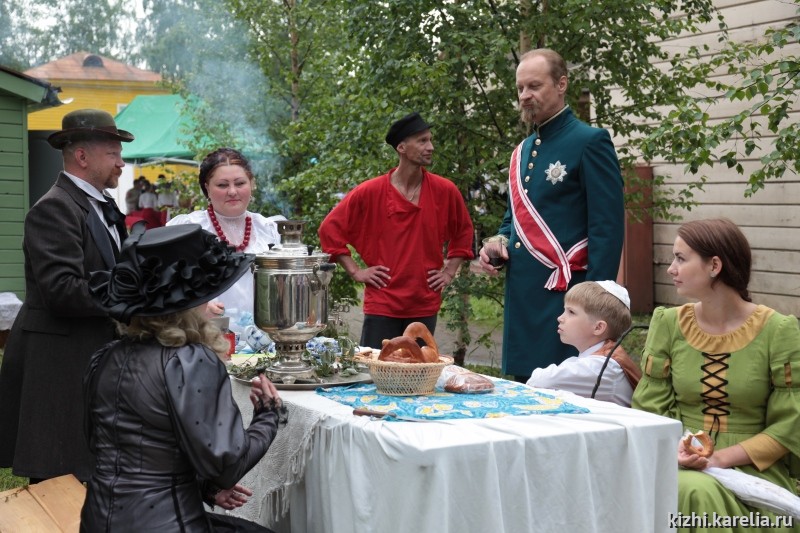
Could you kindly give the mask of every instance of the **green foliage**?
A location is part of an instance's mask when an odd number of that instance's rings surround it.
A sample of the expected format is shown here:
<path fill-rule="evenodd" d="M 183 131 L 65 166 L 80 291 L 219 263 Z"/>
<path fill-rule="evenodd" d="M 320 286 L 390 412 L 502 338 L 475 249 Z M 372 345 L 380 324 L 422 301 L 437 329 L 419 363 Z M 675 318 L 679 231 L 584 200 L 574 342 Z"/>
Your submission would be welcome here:
<path fill-rule="evenodd" d="M 201 0 L 143 0 L 142 5 L 144 12 L 136 27 L 136 39 L 141 44 L 135 58 L 145 62 L 151 69 L 159 72 L 166 80 L 177 81 L 203 69 L 203 52 L 214 49 L 211 43 L 223 44 L 223 39 L 215 39 L 229 23 L 226 18 L 221 18 L 224 12 L 215 8 L 220 3 Z M 218 22 L 214 24 L 209 23 L 216 18 Z"/>
<path fill-rule="evenodd" d="M 789 172 L 800 173 L 800 124 L 789 117 L 788 110 L 797 108 L 800 85 L 800 58 L 783 50 L 796 45 L 800 36 L 800 25 L 792 24 L 767 30 L 763 38 L 755 42 L 737 43 L 724 38 L 721 50 L 701 61 L 702 50 L 692 50 L 689 56 L 694 56 L 694 61 L 675 65 L 679 72 L 699 78 L 706 94 L 687 93 L 677 103 L 660 126 L 636 143 L 647 160 L 662 159 L 674 163 L 685 163 L 685 170 L 697 178 L 683 193 L 691 199 L 691 190 L 702 186 L 708 178 L 702 172 L 715 165 L 722 165 L 744 175 L 743 159 L 752 159 L 754 151 L 760 154 L 760 166 L 749 175 L 745 196 L 750 196 L 764 187 L 767 180 L 779 179 Z M 729 100 L 745 103 L 744 110 L 722 121 L 710 121 L 709 108 Z M 761 140 L 767 135 L 776 137 L 769 145 Z M 714 73 L 726 73 L 728 78 L 712 77 Z"/>
<path fill-rule="evenodd" d="M 622 346 L 626 351 L 634 362 L 639 363 L 643 353 L 648 330 L 638 328 L 631 331 L 622 342 Z M 645 325 L 649 326 L 652 314 L 633 314 L 633 325 Z"/>
<path fill-rule="evenodd" d="M 51 60 L 82 51 L 99 54 L 122 60 L 130 58 L 134 41 L 128 27 L 133 15 L 131 4 L 120 0 L 3 0 L 0 4 L 0 64 L 20 70 L 24 70 Z"/>
<path fill-rule="evenodd" d="M 503 304 L 490 297 L 479 297 L 471 296 L 470 301 L 471 311 L 475 321 L 481 323 L 493 325 L 502 322 L 503 314 Z"/>
<path fill-rule="evenodd" d="M 494 278 L 469 273 L 466 266 L 445 291 L 441 313 L 447 323 L 447 328 L 451 330 L 457 330 L 462 344 L 457 350 L 455 356 L 462 357 L 466 356 L 466 346 L 473 346 L 473 349 L 493 349 L 492 334 L 497 328 L 502 327 L 503 311 L 503 277 Z M 482 318 L 486 321 L 480 323 L 485 331 L 474 340 L 468 326 L 470 322 L 474 323 Z"/>

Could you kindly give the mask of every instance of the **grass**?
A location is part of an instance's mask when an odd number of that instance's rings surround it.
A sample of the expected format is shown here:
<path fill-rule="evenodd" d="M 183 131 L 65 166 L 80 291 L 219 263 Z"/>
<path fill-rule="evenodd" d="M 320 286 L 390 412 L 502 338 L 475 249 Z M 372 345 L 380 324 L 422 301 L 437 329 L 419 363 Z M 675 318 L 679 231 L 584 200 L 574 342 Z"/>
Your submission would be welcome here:
<path fill-rule="evenodd" d="M 14 476 L 12 473 L 10 468 L 0 469 L 0 492 L 24 486 L 28 484 L 28 478 Z M 0 366 L 2 365 L 3 351 L 4 350 L 0 349 Z"/>
<path fill-rule="evenodd" d="M 28 478 L 14 476 L 11 472 L 11 468 L 0 469 L 0 492 L 28 485 Z"/>
<path fill-rule="evenodd" d="M 22 477 L 18 477 L 13 475 L 10 468 L 0 469 L 0 492 L 24 486 L 28 484 L 28 478 Z M 2 365 L 3 351 L 4 350 L 0 349 L 0 366 Z"/>

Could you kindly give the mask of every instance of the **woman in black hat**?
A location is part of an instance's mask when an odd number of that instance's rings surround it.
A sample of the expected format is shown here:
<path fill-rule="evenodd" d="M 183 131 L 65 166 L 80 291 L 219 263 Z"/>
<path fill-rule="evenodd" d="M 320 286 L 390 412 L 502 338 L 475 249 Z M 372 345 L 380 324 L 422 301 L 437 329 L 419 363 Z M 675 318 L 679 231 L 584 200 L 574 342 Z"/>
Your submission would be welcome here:
<path fill-rule="evenodd" d="M 261 526 L 233 517 L 204 512 L 203 502 L 229 509 L 241 506 L 252 493 L 236 482 L 263 457 L 275 436 L 280 422 L 285 422 L 285 409 L 273 384 L 267 379 L 254 378 L 250 395 L 255 410 L 250 427 L 243 429 L 240 413 L 232 398 L 230 381 L 220 357 L 228 347 L 219 330 L 205 319 L 204 304 L 230 287 L 249 267 L 255 256 L 238 252 L 195 224 L 158 228 L 145 232 L 143 224 L 137 224 L 121 249 L 121 261 L 110 271 L 94 272 L 89 284 L 93 297 L 116 320 L 122 338 L 100 349 L 92 358 L 84 380 L 86 435 L 96 459 L 81 517 L 81 531 L 174 531 L 197 532 L 215 531 L 222 523 L 225 530 L 266 531 Z"/>

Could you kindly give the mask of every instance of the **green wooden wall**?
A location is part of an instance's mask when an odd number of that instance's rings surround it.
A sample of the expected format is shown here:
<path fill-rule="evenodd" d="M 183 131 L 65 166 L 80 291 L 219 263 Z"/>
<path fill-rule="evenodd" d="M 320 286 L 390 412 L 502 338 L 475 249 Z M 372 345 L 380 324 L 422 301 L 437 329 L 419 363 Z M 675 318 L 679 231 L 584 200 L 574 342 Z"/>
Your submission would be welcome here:
<path fill-rule="evenodd" d="M 28 173 L 27 100 L 0 89 L 0 292 L 15 292 L 20 299 L 24 299 L 25 286 L 24 281 L 24 262 L 22 249 L 23 223 L 29 201 L 26 177 Z"/>

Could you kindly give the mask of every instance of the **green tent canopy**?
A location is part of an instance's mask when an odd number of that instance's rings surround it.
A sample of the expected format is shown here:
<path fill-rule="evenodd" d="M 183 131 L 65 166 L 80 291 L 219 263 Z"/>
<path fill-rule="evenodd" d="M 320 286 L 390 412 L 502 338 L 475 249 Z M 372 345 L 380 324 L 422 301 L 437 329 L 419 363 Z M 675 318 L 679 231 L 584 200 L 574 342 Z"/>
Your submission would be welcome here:
<path fill-rule="evenodd" d="M 114 118 L 118 128 L 129 131 L 135 136 L 135 140 L 124 145 L 122 155 L 124 161 L 141 162 L 153 159 L 191 159 L 196 155 L 187 148 L 189 136 L 187 132 L 193 130 L 192 119 L 180 113 L 184 107 L 184 99 L 178 95 L 138 95 Z"/>

